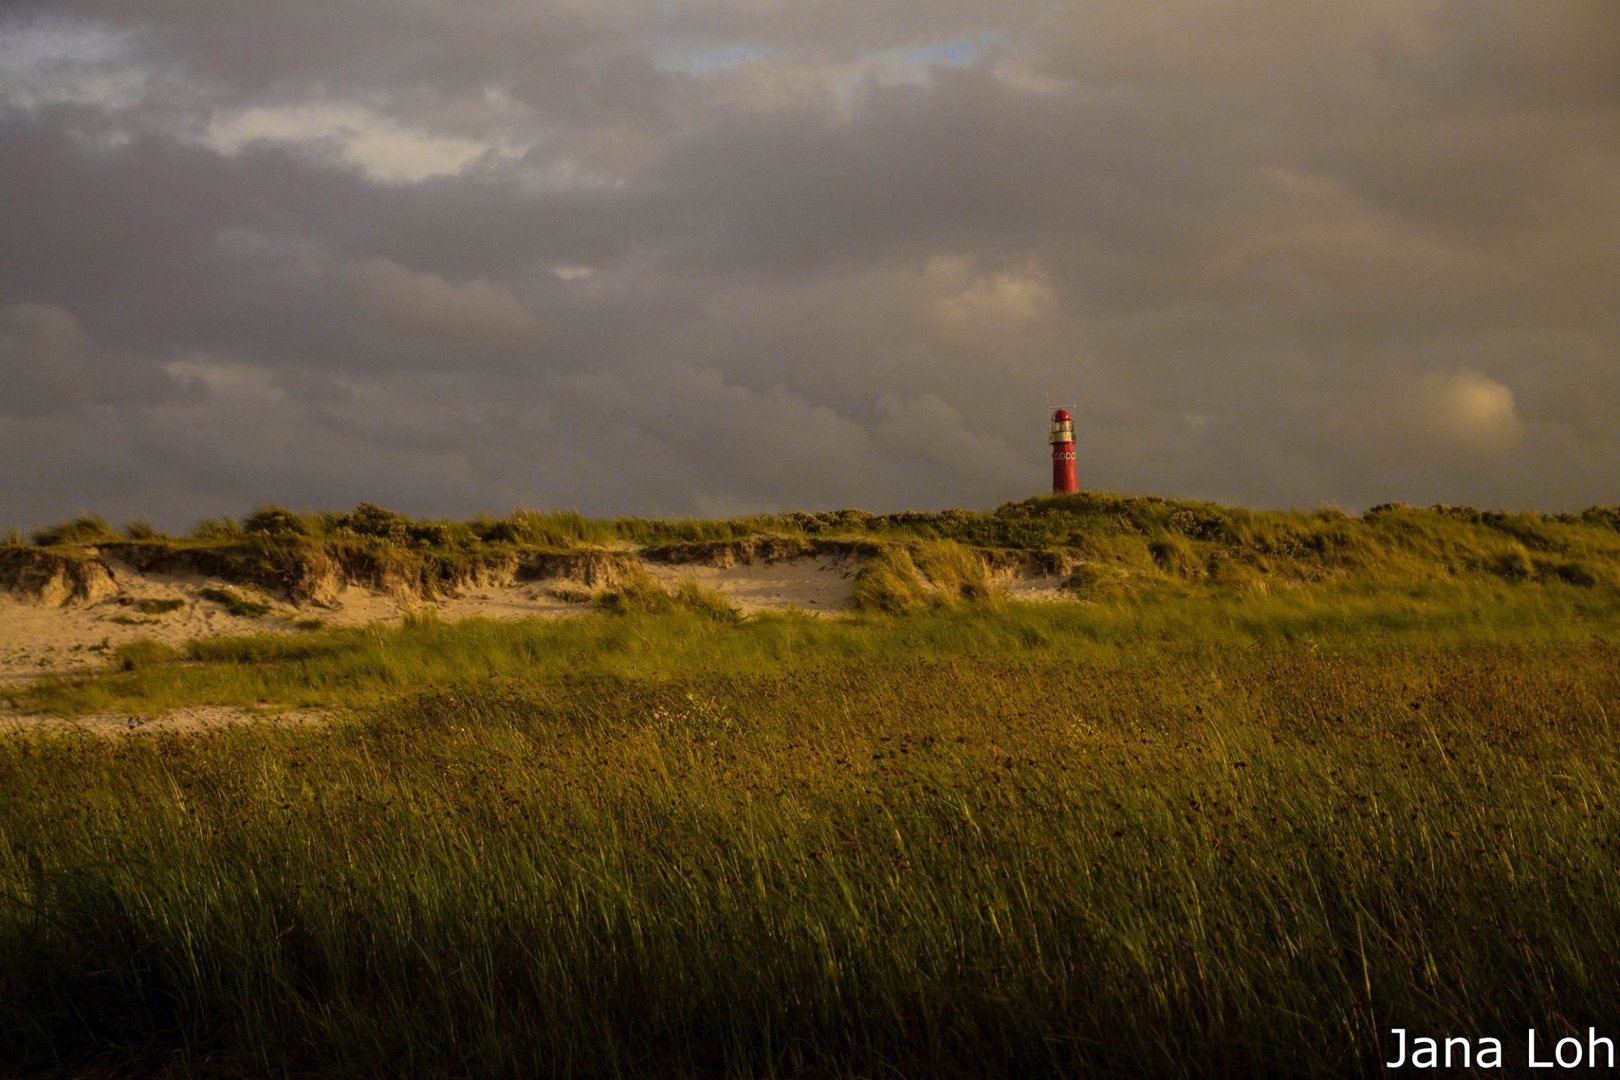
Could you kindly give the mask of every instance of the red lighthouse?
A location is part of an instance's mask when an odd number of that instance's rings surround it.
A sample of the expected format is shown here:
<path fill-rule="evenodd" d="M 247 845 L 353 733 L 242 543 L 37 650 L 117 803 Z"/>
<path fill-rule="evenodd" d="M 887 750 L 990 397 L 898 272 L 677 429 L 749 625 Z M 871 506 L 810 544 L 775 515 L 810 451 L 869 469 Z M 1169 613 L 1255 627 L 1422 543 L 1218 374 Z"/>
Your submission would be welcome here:
<path fill-rule="evenodd" d="M 1053 470 L 1052 489 L 1054 493 L 1078 493 L 1078 486 L 1074 439 L 1074 428 L 1071 413 L 1066 408 L 1057 408 L 1051 418 L 1049 440 L 1052 447 L 1052 462 Z"/>

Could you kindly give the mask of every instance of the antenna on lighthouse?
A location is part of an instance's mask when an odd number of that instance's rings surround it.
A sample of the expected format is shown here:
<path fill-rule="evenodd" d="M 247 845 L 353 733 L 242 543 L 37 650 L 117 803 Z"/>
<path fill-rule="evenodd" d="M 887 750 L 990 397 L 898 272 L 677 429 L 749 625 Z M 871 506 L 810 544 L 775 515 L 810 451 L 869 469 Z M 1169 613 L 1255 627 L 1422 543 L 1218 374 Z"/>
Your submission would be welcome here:
<path fill-rule="evenodd" d="M 1070 494 L 1078 492 L 1078 487 L 1073 418 L 1071 410 L 1066 407 L 1060 407 L 1050 413 L 1049 442 L 1052 448 L 1052 462 L 1053 472 L 1052 489 L 1054 493 Z"/>

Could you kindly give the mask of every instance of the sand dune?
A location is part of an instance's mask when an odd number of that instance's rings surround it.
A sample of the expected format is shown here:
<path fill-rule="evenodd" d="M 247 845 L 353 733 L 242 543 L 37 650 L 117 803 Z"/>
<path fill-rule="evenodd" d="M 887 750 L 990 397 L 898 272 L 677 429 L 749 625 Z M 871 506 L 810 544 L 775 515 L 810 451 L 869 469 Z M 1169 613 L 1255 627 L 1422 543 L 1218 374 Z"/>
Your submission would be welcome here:
<path fill-rule="evenodd" d="M 354 626 L 401 618 L 406 612 L 431 607 L 444 619 L 562 617 L 589 612 L 592 584 L 570 575 L 524 580 L 510 576 L 484 581 L 446 596 L 429 599 L 400 590 L 378 590 L 343 582 L 325 600 L 297 602 L 204 574 L 141 571 L 115 558 L 106 558 L 107 579 L 75 596 L 69 588 L 0 589 L 0 683 L 47 674 L 99 668 L 116 647 L 145 638 L 177 646 L 193 638 L 268 632 L 294 632 L 316 626 Z M 791 608 L 831 613 L 848 608 L 858 557 L 834 554 L 782 559 L 763 558 L 713 566 L 700 562 L 645 561 L 645 570 L 668 588 L 688 579 L 725 595 L 744 613 Z M 206 592 L 221 589 L 270 605 L 267 613 L 257 617 L 234 614 Z"/>
<path fill-rule="evenodd" d="M 103 670 L 121 645 L 147 639 L 178 647 L 192 639 L 270 632 L 298 633 L 322 627 L 366 626 L 431 608 L 444 620 L 558 618 L 591 613 L 593 594 L 635 566 L 669 590 L 688 580 L 721 594 L 745 614 L 790 609 L 829 615 L 850 609 L 853 580 L 868 553 L 858 545 L 784 546 L 729 543 L 667 547 L 654 550 L 625 548 L 542 564 L 540 576 L 515 570 L 485 575 L 443 595 L 426 597 L 411 589 L 370 587 L 350 581 L 328 582 L 317 598 L 276 595 L 219 576 L 185 570 L 140 569 L 107 550 L 71 574 L 14 575 L 0 590 L 0 690 L 41 677 Z M 0 703 L 0 729 L 44 725 L 68 725 L 101 734 L 195 731 L 248 722 L 309 723 L 326 718 L 310 710 L 273 714 L 241 708 L 197 706 L 158 715 L 96 714 L 69 719 L 25 714 Z M 991 572 L 998 587 L 1020 599 L 1061 600 L 1061 577 L 1011 565 Z M 220 591 L 267 606 L 263 614 L 232 614 Z"/>

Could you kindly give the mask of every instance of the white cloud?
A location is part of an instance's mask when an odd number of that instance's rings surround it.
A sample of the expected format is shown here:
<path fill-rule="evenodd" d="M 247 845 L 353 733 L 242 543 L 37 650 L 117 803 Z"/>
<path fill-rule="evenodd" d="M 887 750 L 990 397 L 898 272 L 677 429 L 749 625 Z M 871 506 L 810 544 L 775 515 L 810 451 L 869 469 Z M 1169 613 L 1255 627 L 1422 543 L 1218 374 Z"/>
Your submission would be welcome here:
<path fill-rule="evenodd" d="M 958 257 L 940 257 L 930 261 L 925 271 L 929 286 L 943 293 L 933 306 L 938 317 L 948 323 L 999 321 L 1014 323 L 1028 322 L 1044 314 L 1052 303 L 1052 290 L 1043 273 L 1033 265 L 1016 270 L 1007 270 L 985 275 L 974 273 L 969 260 Z"/>
<path fill-rule="evenodd" d="M 198 354 L 167 361 L 161 368 L 174 379 L 202 386 L 207 390 L 210 406 L 216 402 L 265 404 L 286 402 L 287 396 L 269 371 L 240 361 Z"/>
<path fill-rule="evenodd" d="M 214 117 L 208 127 L 205 142 L 219 152 L 233 154 L 254 143 L 263 141 L 336 147 L 342 157 L 376 179 L 388 181 L 416 181 L 436 176 L 454 175 L 490 155 L 509 160 L 517 157 L 517 149 L 500 140 L 479 140 L 433 134 L 401 125 L 358 105 L 318 104 L 256 107 Z"/>
<path fill-rule="evenodd" d="M 1431 430 L 1457 447 L 1482 453 L 1499 453 L 1518 445 L 1524 431 L 1524 424 L 1517 414 L 1514 394 L 1510 388 L 1477 372 L 1464 370 L 1448 375 L 1429 375 L 1420 380 L 1418 394 L 1420 421 L 1428 424 Z"/>

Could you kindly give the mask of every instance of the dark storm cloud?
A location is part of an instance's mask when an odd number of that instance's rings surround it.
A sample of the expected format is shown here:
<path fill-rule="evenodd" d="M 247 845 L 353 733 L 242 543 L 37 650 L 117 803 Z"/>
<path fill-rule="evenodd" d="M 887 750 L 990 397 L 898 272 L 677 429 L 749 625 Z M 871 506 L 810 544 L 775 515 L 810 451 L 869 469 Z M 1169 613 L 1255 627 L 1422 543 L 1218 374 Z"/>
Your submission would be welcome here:
<path fill-rule="evenodd" d="M 26 525 L 84 508 L 186 521 L 271 499 L 306 506 L 383 500 L 415 512 L 463 514 L 520 503 L 576 505 L 590 512 L 719 513 L 774 506 L 987 504 L 1040 489 L 1047 396 L 1079 407 L 1083 482 L 1094 486 L 1280 504 L 1440 501 L 1564 507 L 1619 500 L 1620 313 L 1620 189 L 1620 8 L 1607 2 L 1204 5 L 766 2 L 216 5 L 205 18 L 177 0 L 11 4 L 0 19 L 0 152 L 10 197 L 1 201 L 0 520 Z"/>
<path fill-rule="evenodd" d="M 32 418 L 76 413 L 91 405 L 149 405 L 187 398 L 196 390 L 144 358 L 111 353 L 92 342 L 69 311 L 50 305 L 19 303 L 0 310 L 0 416 Z"/>

